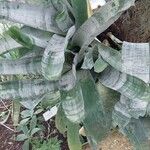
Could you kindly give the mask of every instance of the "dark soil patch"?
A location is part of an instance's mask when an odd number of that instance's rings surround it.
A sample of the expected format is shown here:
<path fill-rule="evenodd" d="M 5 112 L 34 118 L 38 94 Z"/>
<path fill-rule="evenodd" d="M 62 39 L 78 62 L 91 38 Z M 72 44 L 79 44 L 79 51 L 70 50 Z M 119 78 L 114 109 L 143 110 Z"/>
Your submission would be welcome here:
<path fill-rule="evenodd" d="M 0 137 L 0 150 L 21 150 L 22 144 L 21 142 L 16 142 L 15 139 L 15 132 L 12 131 L 1 125 L 0 126 L 0 134 L 1 132 Z M 10 116 L 8 120 L 5 124 L 7 126 L 14 130 L 15 130 L 12 123 Z M 2 112 L 6 110 L 6 109 L 1 101 L 0 104 L 0 112 Z M 9 107 L 11 103 L 10 101 L 6 101 L 8 102 L 4 102 L 5 105 Z"/>
<path fill-rule="evenodd" d="M 17 142 L 15 141 L 16 133 L 12 131 L 1 125 L 0 126 L 0 150 L 22 150 L 22 146 L 23 142 Z M 45 131 L 44 136 L 43 138 L 45 139 L 53 137 L 57 137 L 58 139 L 59 141 L 60 139 L 61 145 L 61 150 L 69 150 L 66 137 L 65 136 L 65 135 L 60 134 L 58 130 L 57 130 L 55 126 L 54 117 L 53 119 L 47 122 L 43 122 L 43 126 L 44 125 L 46 129 L 49 129 L 49 131 Z M 15 130 L 13 126 L 13 123 L 10 116 L 8 120 L 5 124 L 6 126 L 11 128 L 11 129 Z M 3 104 L 4 103 L 0 102 L 0 112 L 2 112 L 6 110 L 6 109 Z M 6 101 L 8 102 L 4 102 L 5 105 L 9 107 L 11 105 L 11 101 Z"/>

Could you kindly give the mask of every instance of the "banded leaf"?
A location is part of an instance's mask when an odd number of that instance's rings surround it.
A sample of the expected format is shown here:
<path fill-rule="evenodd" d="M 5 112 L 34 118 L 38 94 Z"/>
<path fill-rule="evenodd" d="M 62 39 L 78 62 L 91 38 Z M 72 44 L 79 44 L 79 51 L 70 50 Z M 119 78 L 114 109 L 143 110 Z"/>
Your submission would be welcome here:
<path fill-rule="evenodd" d="M 139 150 L 149 150 L 150 144 L 150 126 L 149 128 L 150 119 L 145 117 L 144 117 L 137 119 L 131 118 L 131 117 L 127 112 L 125 108 L 121 107 L 120 109 L 115 109 L 113 113 L 113 120 L 114 126 L 118 126 L 120 131 L 129 138 L 129 140 L 133 143 L 134 147 L 134 149 Z"/>
<path fill-rule="evenodd" d="M 33 56 L 35 57 L 30 56 L 32 57 L 27 57 L 14 60 L 4 59 L 0 60 L 0 74 L 3 75 L 17 75 L 22 74 L 20 75 L 35 74 L 41 74 L 41 64 L 42 56 Z"/>
<path fill-rule="evenodd" d="M 8 35 L 6 34 L 4 34 L 3 38 L 0 39 L 0 54 L 2 54 L 10 50 L 16 49 L 17 48 L 21 48 L 22 46 L 22 45 L 18 43 Z"/>
<path fill-rule="evenodd" d="M 20 103 L 23 104 L 21 105 L 28 109 L 33 110 L 34 110 L 35 107 L 42 101 L 43 101 L 44 97 L 44 94 L 40 95 L 38 95 L 35 97 L 26 98 L 20 99 Z"/>
<path fill-rule="evenodd" d="M 24 26 L 21 28 L 21 32 L 22 32 L 26 35 L 31 39 L 32 39 L 34 45 L 44 48 L 46 48 L 47 45 L 53 34 L 54 33 L 52 33 L 38 29 L 32 28 L 33 27 Z"/>
<path fill-rule="evenodd" d="M 85 22 L 77 31 L 73 37 L 72 42 L 73 44 L 81 47 L 80 54 L 79 62 L 83 57 L 83 55 L 88 46 L 94 39 L 94 38 L 105 30 L 119 18 L 123 11 L 124 11 L 130 7 L 130 6 L 134 5 L 135 0 L 116 0 L 120 3 L 117 6 L 115 1 L 111 1 L 107 3 L 107 4 L 102 7 L 95 13 L 86 21 Z"/>
<path fill-rule="evenodd" d="M 36 6 L 38 5 L 30 5 L 25 3 L 15 2 L 1 1 L 0 4 L 0 17 L 2 17 L 8 20 L 19 23 L 35 28 L 39 29 L 56 33 L 62 34 L 62 30 L 61 32 L 59 28 L 58 28 L 56 23 L 54 20 L 57 13 L 51 2 L 47 5 L 46 6 L 42 5 Z"/>
<path fill-rule="evenodd" d="M 38 96 L 39 95 L 45 94 L 47 92 L 53 92 L 58 89 L 57 85 L 58 86 L 55 82 L 51 82 L 44 80 L 38 79 L 34 79 L 36 80 L 26 80 L 10 81 L 0 83 L 0 99 L 22 99 L 20 100 L 25 99 L 34 98 Z"/>
<path fill-rule="evenodd" d="M 149 65 L 150 58 L 149 60 L 149 43 L 135 43 L 123 42 L 122 51 L 120 52 L 110 47 L 108 47 L 101 43 L 98 44 L 99 52 L 103 59 L 112 66 L 118 70 L 125 73 L 129 74 L 138 78 L 142 80 L 147 83 L 149 83 L 150 74 Z"/>
<path fill-rule="evenodd" d="M 84 61 L 81 68 L 84 69 L 92 69 L 94 65 L 93 56 L 93 49 L 91 48 L 87 48 L 87 51 L 84 58 Z"/>
<path fill-rule="evenodd" d="M 28 40 L 32 40 L 30 42 L 30 46 L 32 47 L 34 45 L 44 48 L 46 47 L 52 35 L 53 34 L 45 31 L 44 31 L 36 29 L 29 27 L 28 27 L 25 26 L 20 29 L 18 29 L 20 33 L 17 33 L 22 35 L 20 35 L 21 36 L 24 36 L 25 35 Z M 28 41 L 23 37 L 24 41 L 23 40 L 24 44 L 20 43 L 21 42 L 19 38 L 16 42 L 14 39 L 18 38 L 20 36 L 17 37 L 16 32 L 11 33 L 12 37 L 8 35 L 8 31 L 6 32 L 5 32 L 3 36 L 0 40 L 0 54 L 1 54 L 5 53 L 11 50 L 22 48 L 23 48 L 24 45 L 25 47 L 28 45 Z M 27 42 L 27 45 L 26 44 Z"/>
<path fill-rule="evenodd" d="M 94 67 L 94 71 L 98 73 L 102 72 L 108 65 L 102 58 L 100 55 L 99 57 L 95 62 Z"/>
<path fill-rule="evenodd" d="M 136 77 L 142 80 L 146 83 L 150 83 L 150 44 L 148 43 L 135 43 L 123 42 L 122 49 L 122 72 L 124 72 Z"/>
<path fill-rule="evenodd" d="M 98 51 L 98 57 L 96 61 L 95 62 L 94 67 L 94 71 L 98 73 L 102 72 L 108 65 L 108 63 L 104 61 L 100 53 L 97 45 L 101 44 L 101 42 L 95 40 L 96 47 Z M 105 45 L 109 45 L 107 44 L 109 43 L 105 44 Z"/>
<path fill-rule="evenodd" d="M 28 36 L 21 32 L 20 28 L 19 28 L 16 26 L 12 26 L 12 28 L 11 26 L 7 32 L 7 34 L 17 42 L 21 44 L 23 46 L 27 48 L 32 49 L 33 47 L 33 43 L 32 39 L 28 37 Z"/>
<path fill-rule="evenodd" d="M 62 91 L 71 91 L 69 90 L 73 89 L 74 86 L 75 88 L 76 83 L 76 77 L 73 71 L 73 69 L 64 74 L 58 82 L 59 82 L 60 88 L 58 88 Z"/>
<path fill-rule="evenodd" d="M 112 48 L 107 46 L 102 43 L 99 43 L 98 46 L 98 50 L 100 55 L 103 59 L 105 61 L 118 70 L 120 70 L 121 72 L 122 68 L 121 61 L 122 63 L 121 57 L 121 53 L 118 51 Z"/>
<path fill-rule="evenodd" d="M 57 24 L 57 25 L 62 32 L 67 32 L 71 26 L 73 26 L 74 23 L 73 22 L 70 16 L 69 15 L 68 9 L 67 9 L 66 5 L 61 2 L 62 4 L 62 8 L 63 9 L 59 10 L 59 12 L 56 17 L 55 20 Z"/>
<path fill-rule="evenodd" d="M 126 74 L 118 71 L 111 67 L 108 67 L 101 73 L 100 78 L 99 77 L 101 83 L 105 86 L 110 88 L 119 92 L 130 99 L 141 100 L 143 100 L 149 102 L 150 100 L 150 86 L 149 86 L 144 82 L 141 80 L 137 78 Z"/>
<path fill-rule="evenodd" d="M 63 64 L 65 60 L 64 55 L 65 47 L 64 43 L 65 45 L 65 38 L 61 36 L 55 34 L 49 42 L 49 43 L 46 49 L 45 49 L 41 64 L 42 66 L 42 73 L 45 78 L 49 80 L 57 80 L 60 76 L 63 68 Z"/>
<path fill-rule="evenodd" d="M 84 102 L 82 92 L 82 90 L 79 84 L 77 84 L 74 88 L 69 91 L 65 92 L 64 90 L 61 95 L 62 97 L 62 107 L 66 116 L 70 121 L 74 123 L 78 123 L 82 122 L 85 116 L 83 115 L 85 115 L 84 110 Z"/>
<path fill-rule="evenodd" d="M 53 35 L 46 49 L 45 49 L 41 64 L 42 66 L 42 73 L 45 78 L 49 80 L 58 80 L 60 77 L 62 72 L 65 59 L 65 58 L 64 54 L 68 44 L 69 40 L 72 36 L 74 34 L 75 30 L 74 26 L 68 30 L 68 31 L 66 38 L 59 35 Z"/>
<path fill-rule="evenodd" d="M 42 107 L 45 108 L 50 108 L 54 106 L 60 102 L 60 96 L 61 98 L 60 91 L 57 91 L 53 92 L 45 93 L 43 98 L 41 102 Z"/>
<path fill-rule="evenodd" d="M 126 116 L 130 117 L 128 118 L 132 118 L 139 119 L 141 117 L 143 117 L 147 115 L 147 110 L 149 102 L 142 101 L 138 101 L 133 99 L 130 99 L 126 97 L 123 95 L 121 95 L 120 101 L 116 103 L 116 104 L 114 108 L 114 110 L 119 111 L 120 111 L 120 113 L 126 114 Z"/>

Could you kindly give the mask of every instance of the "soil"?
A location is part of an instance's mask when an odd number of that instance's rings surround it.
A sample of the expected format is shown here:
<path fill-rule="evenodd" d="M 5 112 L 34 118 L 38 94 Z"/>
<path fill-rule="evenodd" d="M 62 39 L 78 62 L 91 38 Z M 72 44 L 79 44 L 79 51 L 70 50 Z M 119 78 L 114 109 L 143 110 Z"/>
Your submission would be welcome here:
<path fill-rule="evenodd" d="M 0 126 L 0 134 L 1 132 L 0 137 L 0 150 L 21 150 L 22 143 L 18 142 L 17 142 L 13 139 L 15 139 L 15 132 L 12 131 L 1 125 Z M 5 124 L 6 126 L 11 128 L 11 129 L 15 130 L 12 123 L 11 118 L 9 118 L 7 122 Z M 4 103 L 0 102 L 0 112 L 2 112 L 6 110 L 6 109 L 3 104 Z M 6 101 L 8 102 L 4 102 L 5 105 L 9 107 L 11 103 L 12 102 Z"/>
<path fill-rule="evenodd" d="M 130 143 L 127 138 L 122 135 L 123 134 L 116 132 L 118 131 L 114 131 L 108 135 L 99 145 L 99 150 L 133 150 L 133 147 Z M 88 144 L 87 143 L 84 147 L 84 150 L 92 150 Z"/>

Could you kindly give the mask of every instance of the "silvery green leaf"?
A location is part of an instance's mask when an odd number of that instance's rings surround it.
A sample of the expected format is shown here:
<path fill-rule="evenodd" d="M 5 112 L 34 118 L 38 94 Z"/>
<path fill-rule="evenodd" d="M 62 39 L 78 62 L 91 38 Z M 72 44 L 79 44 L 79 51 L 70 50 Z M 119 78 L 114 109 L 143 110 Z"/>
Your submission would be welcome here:
<path fill-rule="evenodd" d="M 24 118 L 26 119 L 22 119 L 19 124 L 22 125 L 26 125 L 27 123 L 30 119 L 31 118 Z M 25 134 L 27 134 L 26 132 Z"/>
<path fill-rule="evenodd" d="M 102 72 L 108 65 L 102 58 L 99 54 L 99 56 L 98 58 L 95 62 L 94 67 L 94 71 L 98 73 Z"/>
<path fill-rule="evenodd" d="M 124 72 L 131 75 L 136 77 L 142 80 L 147 83 L 150 83 L 150 48 L 149 43 L 135 43 L 123 42 L 122 51 L 122 72 Z"/>
<path fill-rule="evenodd" d="M 83 121 L 83 124 L 87 132 L 86 132 L 88 139 L 90 136 L 90 138 L 93 144 L 97 146 L 97 145 L 107 134 L 110 129 L 107 124 L 106 116 L 101 97 L 98 92 L 92 77 L 90 73 L 81 71 L 77 73 L 77 76 L 79 80 L 82 90 L 84 102 L 85 118 Z M 100 132 L 97 132 L 98 131 Z"/>
<path fill-rule="evenodd" d="M 57 91 L 53 92 L 45 93 L 45 94 L 41 102 L 42 107 L 45 108 L 49 108 L 55 105 L 60 102 L 60 91 Z"/>
<path fill-rule="evenodd" d="M 123 110 L 115 110 L 113 114 L 113 120 L 115 127 L 116 125 L 118 126 L 120 131 L 126 136 L 127 136 L 132 143 L 134 147 L 134 149 L 139 150 L 149 150 L 150 144 L 150 125 L 149 127 L 150 122 L 150 118 L 142 117 L 144 118 L 135 119 L 128 116 L 124 111 L 126 109 L 122 108 L 121 109 Z"/>
<path fill-rule="evenodd" d="M 71 0 L 72 7 L 73 11 L 73 14 L 75 18 L 75 23 L 77 30 L 88 18 L 88 1 L 86 0 L 81 0 L 83 1 L 79 0 Z"/>
<path fill-rule="evenodd" d="M 121 72 L 122 68 L 121 61 L 122 63 L 121 57 L 121 53 L 118 51 L 110 47 L 106 46 L 102 43 L 99 43 L 98 45 L 98 49 L 99 53 L 103 59 L 105 61 L 118 70 L 120 70 Z"/>
<path fill-rule="evenodd" d="M 112 66 L 118 70 L 127 74 L 129 74 L 138 78 L 142 80 L 147 83 L 149 83 L 150 73 L 149 67 L 150 62 L 149 49 L 149 43 L 133 43 L 123 42 L 122 51 L 120 52 L 110 47 L 108 47 L 101 43 L 98 44 L 99 52 L 103 59 Z"/>
<path fill-rule="evenodd" d="M 55 35 L 52 36 L 51 40 L 50 40 L 48 45 L 45 50 L 44 53 L 41 64 L 42 66 L 42 73 L 44 77 L 48 80 L 57 80 L 61 75 L 62 70 L 63 68 L 63 64 L 65 60 L 64 56 L 65 46 L 65 38 L 61 36 L 55 34 Z"/>
<path fill-rule="evenodd" d="M 32 28 L 33 27 L 23 26 L 21 29 L 22 32 L 32 39 L 34 45 L 44 48 L 46 48 L 47 45 L 49 41 L 53 34 L 49 32 L 38 29 Z"/>
<path fill-rule="evenodd" d="M 28 74 L 41 74 L 41 63 L 42 57 L 40 56 L 33 56 L 35 57 L 29 56 L 31 57 L 26 57 L 14 60 L 4 59 L 0 60 L 0 74 L 3 75 L 12 75 L 16 74 L 14 75 L 21 74 L 25 75 Z"/>
<path fill-rule="evenodd" d="M 93 49 L 91 48 L 87 48 L 87 51 L 84 58 L 84 61 L 81 68 L 84 69 L 92 69 L 94 65 L 93 56 Z"/>
<path fill-rule="evenodd" d="M 31 40 L 32 44 L 40 47 L 45 48 L 47 45 L 52 35 L 52 33 L 29 27 L 24 27 L 20 29 L 20 32 L 25 35 Z M 9 36 L 8 33 L 4 33 L 3 37 L 0 40 L 0 54 L 6 53 L 7 52 L 11 50 L 17 49 L 18 48 L 22 48 L 23 46 L 20 42 L 13 39 L 13 37 Z M 16 36 L 16 33 L 14 33 L 14 36 Z M 28 41 L 23 41 L 26 42 Z"/>
<path fill-rule="evenodd" d="M 144 117 L 146 115 L 147 107 L 149 103 L 141 100 L 142 101 L 138 101 L 133 99 L 132 100 L 122 95 L 119 102 L 117 103 L 116 104 L 114 108 L 117 111 L 121 113 L 124 113 L 129 114 L 127 115 L 131 117 L 128 118 L 134 117 L 132 118 L 139 119 L 139 117 Z M 124 112 L 123 111 L 124 109 Z"/>
<path fill-rule="evenodd" d="M 68 11 L 65 5 L 63 3 L 62 5 L 62 9 L 58 15 L 57 15 L 55 20 L 57 24 L 57 25 L 61 31 L 66 32 L 67 32 L 70 27 L 73 26 L 73 21 L 72 21 L 70 16 L 69 15 Z"/>
<path fill-rule="evenodd" d="M 57 87 L 58 85 L 54 82 L 52 82 L 40 79 L 37 79 L 33 80 L 26 80 L 10 81 L 0 83 L 0 99 L 22 99 L 20 100 L 25 99 L 34 98 L 38 96 L 39 95 L 45 94 L 47 92 L 53 92 L 59 87 Z"/>
<path fill-rule="evenodd" d="M 86 21 L 85 22 L 77 31 L 73 37 L 73 41 L 72 39 L 73 44 L 81 47 L 80 54 L 81 55 L 79 59 L 79 62 L 81 58 L 82 59 L 84 52 L 87 48 L 89 44 L 93 41 L 95 37 L 104 31 L 119 18 L 122 13 L 131 6 L 134 5 L 135 0 L 119 0 L 115 1 L 111 1 L 109 2 L 105 5 L 99 9 L 99 11 L 94 14 Z M 117 1 L 118 3 L 116 3 Z M 119 5 L 117 4 L 119 3 Z"/>
<path fill-rule="evenodd" d="M 63 75 L 59 81 L 60 89 L 60 90 L 64 91 L 68 91 L 72 89 L 76 84 L 76 76 L 74 74 L 73 69 L 69 71 Z"/>
<path fill-rule="evenodd" d="M 79 136 L 79 132 L 80 126 L 77 124 L 75 124 L 69 121 L 67 121 L 67 133 L 68 145 L 70 150 L 82 150 L 82 147 Z"/>
<path fill-rule="evenodd" d="M 1 3 L 0 1 L 0 16 L 3 17 L 8 20 L 19 23 L 35 28 L 56 33 L 58 33 L 62 34 L 62 33 L 57 26 L 56 22 L 54 20 L 57 13 L 57 12 L 51 3 L 48 3 L 50 4 L 46 6 L 42 5 L 36 6 L 38 5 L 30 5 L 25 3 L 15 2 L 2 1 Z"/>
<path fill-rule="evenodd" d="M 0 39 L 0 54 L 7 52 L 7 51 L 22 47 L 22 45 L 17 42 L 8 35 L 7 34 L 3 34 L 5 35 Z"/>
<path fill-rule="evenodd" d="M 74 123 L 78 123 L 82 122 L 85 116 L 84 111 L 84 102 L 82 92 L 82 90 L 79 84 L 77 84 L 74 88 L 69 91 L 64 91 L 61 93 L 62 101 L 62 107 L 66 116 L 70 121 Z"/>
<path fill-rule="evenodd" d="M 118 71 L 111 67 L 107 67 L 101 74 L 99 80 L 100 78 L 100 81 L 103 85 L 119 92 L 123 95 L 129 98 L 129 99 L 142 100 L 149 102 L 150 98 L 150 86 L 146 84 L 146 83 L 141 80 L 137 78 L 126 74 Z"/>
<path fill-rule="evenodd" d="M 35 127 L 36 129 L 37 123 L 37 116 L 35 115 L 33 115 L 30 121 L 30 129 L 31 133 L 32 135 L 32 133 L 31 129 L 32 131 Z"/>
<path fill-rule="evenodd" d="M 31 109 L 28 109 L 21 111 L 21 118 L 23 118 L 32 117 L 34 112 L 34 110 L 33 109 L 29 110 Z"/>
<path fill-rule="evenodd" d="M 7 34 L 17 42 L 21 44 L 23 46 L 29 49 L 32 49 L 33 47 L 33 40 L 25 34 L 22 32 L 21 31 L 19 27 L 15 26 L 11 26 L 8 30 L 9 31 L 6 31 Z"/>
<path fill-rule="evenodd" d="M 58 80 L 60 77 L 62 72 L 65 59 L 65 58 L 64 54 L 68 44 L 69 40 L 73 35 L 75 31 L 75 27 L 74 26 L 69 29 L 67 34 L 66 37 L 63 37 L 59 35 L 53 35 L 46 49 L 45 49 L 41 64 L 42 66 L 42 73 L 45 78 L 49 80 Z"/>
<path fill-rule="evenodd" d="M 114 107 L 116 104 L 120 99 L 120 95 L 119 93 L 104 86 L 99 82 L 96 83 L 96 88 L 99 94 L 100 100 L 101 100 L 101 104 L 103 107 L 105 115 L 105 119 L 107 122 L 107 127 L 111 129 L 112 127 L 112 113 L 114 109 Z"/>
<path fill-rule="evenodd" d="M 26 108 L 32 110 L 44 99 L 44 95 L 38 95 L 37 97 L 29 98 L 30 99 L 26 98 L 21 100 L 20 103 Z"/>
<path fill-rule="evenodd" d="M 57 115 L 56 113 L 55 123 L 56 127 L 59 131 L 62 135 L 63 134 L 67 131 L 67 119 L 65 115 L 61 104 L 60 104 L 58 108 Z"/>
<path fill-rule="evenodd" d="M 112 114 L 113 126 L 116 127 L 118 126 L 120 131 L 122 132 L 120 133 L 126 134 L 124 132 L 124 128 L 128 125 L 131 120 L 131 117 L 126 110 L 126 108 L 125 107 L 121 107 L 119 102 L 118 105 L 120 107 L 115 106 L 114 110 Z"/>

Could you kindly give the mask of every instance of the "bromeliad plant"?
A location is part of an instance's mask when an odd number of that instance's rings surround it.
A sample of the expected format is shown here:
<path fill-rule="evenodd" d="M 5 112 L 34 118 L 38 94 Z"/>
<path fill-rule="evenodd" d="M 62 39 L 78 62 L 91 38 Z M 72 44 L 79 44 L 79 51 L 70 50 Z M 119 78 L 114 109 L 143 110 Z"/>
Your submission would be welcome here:
<path fill-rule="evenodd" d="M 109 132 L 112 127 L 118 125 L 121 132 L 128 136 L 135 146 L 136 149 L 149 149 L 150 145 L 149 137 L 150 129 L 149 127 L 150 119 L 145 117 L 149 115 L 149 102 L 150 98 L 149 77 L 149 44 L 136 44 L 123 42 L 122 50 L 118 51 L 107 46 L 100 42 L 96 37 L 105 30 L 118 19 L 125 10 L 134 5 L 135 0 L 113 0 L 109 2 L 93 14 L 88 0 L 49 0 L 46 4 L 41 2 L 37 5 L 15 2 L 0 1 L 0 17 L 4 19 L 22 24 L 22 28 L 14 27 L 10 27 L 9 29 L 0 40 L 0 54 L 2 55 L 17 50 L 21 57 L 15 60 L 3 59 L 0 60 L 0 75 L 40 75 L 41 79 L 15 80 L 17 81 L 2 82 L 0 85 L 0 99 L 18 99 L 22 104 L 34 107 L 39 102 L 49 98 L 52 105 L 60 104 L 58 110 L 56 117 L 56 125 L 61 133 L 67 132 L 68 143 L 71 150 L 80 150 L 82 146 L 79 137 L 79 131 L 80 125 L 83 125 L 88 139 L 93 149 L 97 149 L 98 144 Z"/>

